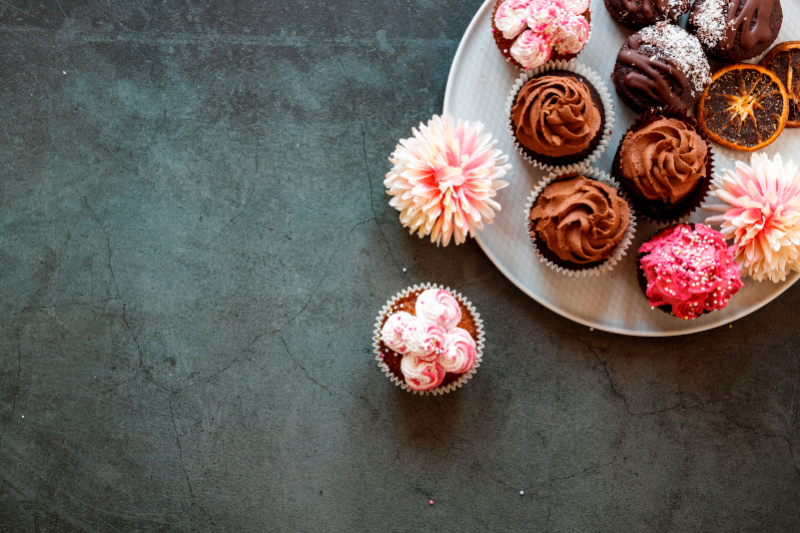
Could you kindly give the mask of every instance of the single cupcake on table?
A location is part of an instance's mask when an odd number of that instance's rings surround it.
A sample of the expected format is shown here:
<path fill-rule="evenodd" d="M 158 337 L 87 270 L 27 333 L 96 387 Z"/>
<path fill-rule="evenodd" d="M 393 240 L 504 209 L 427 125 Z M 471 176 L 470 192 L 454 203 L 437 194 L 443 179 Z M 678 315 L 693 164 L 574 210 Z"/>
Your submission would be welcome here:
<path fill-rule="evenodd" d="M 717 59 L 728 62 L 741 62 L 758 56 L 767 50 L 776 39 L 781 29 L 783 14 L 780 0 L 696 0 L 690 12 L 687 29 L 696 36 L 709 55 Z"/>
<path fill-rule="evenodd" d="M 541 183 L 529 198 L 526 210 L 531 240 L 538 257 L 556 271 L 572 276 L 596 275 L 608 273 L 621 258 L 632 239 L 635 226 L 635 219 L 626 200 L 618 194 L 616 184 L 603 172 L 585 168 L 583 174 L 551 175 Z"/>
<path fill-rule="evenodd" d="M 529 69 L 537 67 L 549 61 L 575 58 L 588 42 L 591 33 L 589 8 L 591 0 L 497 0 L 492 17 L 492 31 L 496 44 L 508 62 L 521 69 Z"/>
<path fill-rule="evenodd" d="M 695 104 L 711 81 L 711 70 L 707 59 L 698 39 L 677 26 L 661 21 L 655 25 L 647 27 L 628 38 L 618 55 L 617 60 L 612 76 L 618 95 L 630 108 L 641 113 L 658 106 L 669 106 L 681 109 L 689 109 Z"/>
<path fill-rule="evenodd" d="M 481 363 L 484 344 L 483 322 L 473 307 L 462 295 L 429 283 L 422 286 L 414 286 L 399 293 L 383 307 L 376 321 L 374 343 L 375 352 L 379 367 L 395 384 L 406 390 L 425 395 L 443 394 L 458 389 L 474 375 Z"/>
<path fill-rule="evenodd" d="M 606 7 L 612 18 L 620 24 L 630 29 L 638 30 L 658 22 L 666 22 L 675 23 L 684 15 L 689 12 L 692 0 L 605 0 Z"/>
<path fill-rule="evenodd" d="M 779 154 L 772 160 L 764 153 L 754 153 L 751 158 L 751 165 L 738 161 L 734 170 L 725 169 L 722 175 L 714 178 L 712 194 L 724 203 L 718 204 L 704 204 L 704 208 L 721 214 L 707 219 L 708 224 L 721 224 L 721 232 L 733 240 L 736 262 L 740 265 L 742 272 L 757 281 L 768 279 L 777 283 L 785 280 L 791 271 L 800 271 L 800 176 L 797 165 L 792 161 L 784 162 Z"/>
<path fill-rule="evenodd" d="M 582 164 L 594 161 L 605 150 L 614 120 L 613 107 L 606 89 L 595 72 L 574 62 L 553 62 L 525 73 L 514 83 L 508 103 L 509 128 L 518 152 L 530 163 L 558 173 L 574 171 Z"/>
<path fill-rule="evenodd" d="M 483 229 L 483 223 L 491 224 L 501 206 L 495 199 L 498 191 L 509 184 L 501 179 L 512 166 L 507 163 L 508 157 L 494 147 L 498 144 L 489 133 L 483 133 L 483 123 L 455 122 L 451 116 L 435 116 L 426 124 L 420 124 L 419 130 L 413 128 L 413 138 L 401 139 L 390 159 L 394 167 L 386 174 L 384 185 L 392 199 L 389 204 L 400 212 L 400 219 L 404 227 L 410 228 L 411 235 L 418 231 L 420 239 L 429 234 L 432 242 L 446 247 L 453 238 L 457 246 L 465 241 L 468 235 L 474 237 L 475 231 Z"/>
<path fill-rule="evenodd" d="M 652 308 L 657 308 L 685 320 L 695 319 L 705 313 L 723 309 L 729 301 L 743 286 L 740 276 L 740 269 L 734 258 L 734 247 L 728 247 L 724 235 L 703 224 L 678 224 L 662 230 L 641 246 L 639 250 L 638 271 L 640 285 L 647 297 Z"/>
<path fill-rule="evenodd" d="M 640 117 L 627 132 L 619 146 L 612 167 L 612 176 L 619 181 L 639 214 L 655 222 L 675 222 L 688 215 L 702 203 L 708 193 L 713 172 L 713 159 L 711 149 L 704 133 L 700 132 L 695 120 L 687 115 L 685 111 L 672 108 L 659 108 Z"/>

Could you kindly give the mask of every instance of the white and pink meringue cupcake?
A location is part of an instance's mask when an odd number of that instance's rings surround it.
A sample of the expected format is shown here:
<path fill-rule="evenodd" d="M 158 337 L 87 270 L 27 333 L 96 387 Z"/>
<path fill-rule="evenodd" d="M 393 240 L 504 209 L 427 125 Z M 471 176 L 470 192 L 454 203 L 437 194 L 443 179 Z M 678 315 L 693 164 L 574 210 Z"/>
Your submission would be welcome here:
<path fill-rule="evenodd" d="M 551 60 L 567 60 L 575 58 L 588 42 L 591 35 L 591 21 L 590 0 L 497 0 L 492 17 L 492 32 L 498 47 L 508 62 L 523 70 L 529 70 L 540 66 Z"/>
<path fill-rule="evenodd" d="M 423 395 L 437 395 L 457 390 L 474 375 L 481 363 L 484 344 L 483 322 L 473 306 L 459 293 L 429 283 L 424 285 L 416 285 L 400 292 L 383 307 L 376 321 L 374 343 L 375 352 L 379 367 L 395 384 L 408 391 Z"/>

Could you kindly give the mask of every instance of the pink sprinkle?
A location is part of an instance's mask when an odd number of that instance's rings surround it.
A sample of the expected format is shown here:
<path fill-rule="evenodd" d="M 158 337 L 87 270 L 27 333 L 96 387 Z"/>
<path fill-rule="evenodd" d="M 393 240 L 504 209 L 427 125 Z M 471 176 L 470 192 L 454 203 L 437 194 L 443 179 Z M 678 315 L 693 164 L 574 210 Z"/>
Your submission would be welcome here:
<path fill-rule="evenodd" d="M 434 502 L 433 500 L 430 500 L 429 503 L 431 506 L 435 503 Z"/>
<path fill-rule="evenodd" d="M 385 357 L 385 354 L 381 354 L 380 357 L 383 358 Z"/>
<path fill-rule="evenodd" d="M 495 29 L 493 28 L 490 30 L 493 32 L 495 32 Z"/>

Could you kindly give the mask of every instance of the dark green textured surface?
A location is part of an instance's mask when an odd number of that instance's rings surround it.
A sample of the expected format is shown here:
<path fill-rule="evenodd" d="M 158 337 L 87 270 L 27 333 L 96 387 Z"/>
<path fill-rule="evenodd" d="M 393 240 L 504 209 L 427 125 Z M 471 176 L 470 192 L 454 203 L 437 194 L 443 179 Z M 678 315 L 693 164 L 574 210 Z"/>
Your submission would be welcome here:
<path fill-rule="evenodd" d="M 0 0 L 0 358 L 0 530 L 4 532 L 111 531 L 374 531 L 485 532 L 797 531 L 800 523 L 798 408 L 797 288 L 731 328 L 670 340 L 637 340 L 592 332 L 544 310 L 508 283 L 473 243 L 441 250 L 403 231 L 381 187 L 390 152 L 417 122 L 440 110 L 449 66 L 463 32 L 479 5 L 477 1 L 339 2 L 312 4 L 241 2 L 93 2 Z M 397 389 L 376 369 L 369 345 L 375 314 L 389 296 L 415 282 L 436 281 L 464 291 L 484 317 L 488 340 L 485 363 L 467 388 L 442 398 L 416 398 Z"/>

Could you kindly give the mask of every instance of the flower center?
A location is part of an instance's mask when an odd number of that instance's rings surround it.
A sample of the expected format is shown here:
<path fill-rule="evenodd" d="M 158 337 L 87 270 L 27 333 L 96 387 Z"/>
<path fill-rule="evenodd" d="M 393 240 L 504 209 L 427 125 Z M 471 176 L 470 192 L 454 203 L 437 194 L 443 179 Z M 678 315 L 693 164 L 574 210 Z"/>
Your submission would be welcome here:
<path fill-rule="evenodd" d="M 444 192 L 449 188 L 455 188 L 461 186 L 466 180 L 464 173 L 463 166 L 454 167 L 449 165 L 437 171 L 437 183 L 440 190 Z"/>

